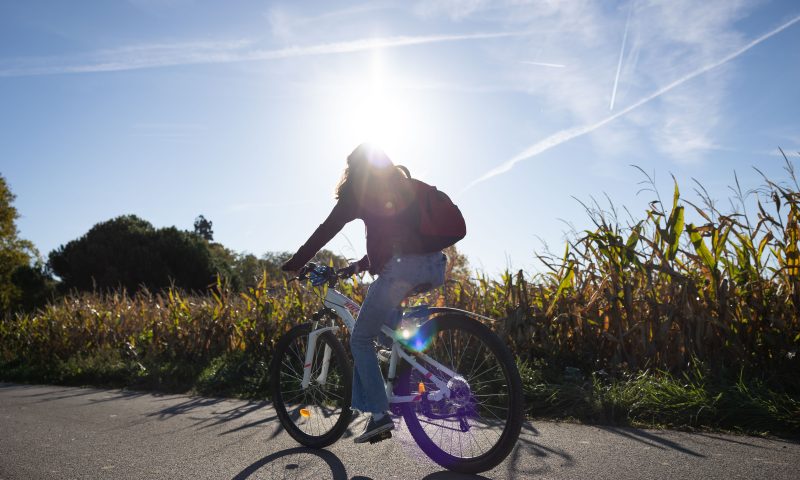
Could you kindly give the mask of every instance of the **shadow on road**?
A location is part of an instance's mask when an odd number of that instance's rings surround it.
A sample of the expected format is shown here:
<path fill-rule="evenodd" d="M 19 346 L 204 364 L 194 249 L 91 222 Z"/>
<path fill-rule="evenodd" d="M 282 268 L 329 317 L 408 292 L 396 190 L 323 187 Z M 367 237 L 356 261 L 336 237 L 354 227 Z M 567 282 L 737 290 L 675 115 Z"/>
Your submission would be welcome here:
<path fill-rule="evenodd" d="M 37 401 L 37 403 L 50 402 L 75 397 L 87 396 L 90 395 L 95 394 L 99 391 L 92 389 L 82 389 L 76 392 L 74 388 L 55 391 L 49 391 L 41 393 L 19 396 L 26 398 L 43 397 Z"/>
<path fill-rule="evenodd" d="M 541 434 L 530 422 L 525 422 L 522 427 L 522 431 L 517 444 L 514 448 L 506 461 L 506 471 L 510 478 L 532 478 L 552 471 L 553 458 L 557 461 L 560 468 L 573 467 L 576 463 L 572 455 L 561 449 L 546 446 L 533 440 Z M 534 458 L 535 462 L 526 462 L 536 465 L 532 467 L 525 467 L 525 456 Z"/>
<path fill-rule="evenodd" d="M 693 434 L 698 437 L 702 437 L 725 442 L 760 449 L 765 449 L 766 447 L 750 442 L 741 441 L 728 438 L 718 435 L 710 434 L 708 433 L 698 432 Z"/>
<path fill-rule="evenodd" d="M 273 453 L 255 462 L 233 477 L 233 480 L 240 480 L 247 479 L 256 474 L 260 477 L 292 479 L 317 479 L 348 480 L 346 469 L 340 459 L 330 451 L 313 449 L 305 447 L 298 447 Z M 353 477 L 353 480 L 372 480 L 367 477 Z"/>
<path fill-rule="evenodd" d="M 98 391 L 95 393 L 110 393 L 112 394 L 103 398 L 88 399 L 91 404 L 95 404 L 111 402 L 121 400 L 131 400 L 136 398 L 151 397 L 160 397 L 161 395 L 156 392 L 152 392 L 137 390 L 121 390 L 117 391 L 109 392 Z"/>
<path fill-rule="evenodd" d="M 675 442 L 643 430 L 632 428 L 624 428 L 600 426 L 599 429 L 642 443 L 648 446 L 660 449 L 672 449 L 699 458 L 705 458 L 706 456 L 698 453 Z"/>
<path fill-rule="evenodd" d="M 457 473 L 449 471 L 440 471 L 426 476 L 422 480 L 489 480 L 488 478 L 483 476 L 470 474 L 465 474 Z"/>
<path fill-rule="evenodd" d="M 250 465 L 233 477 L 233 480 L 241 480 L 258 477 L 291 479 L 350 480 L 374 480 L 369 477 L 359 475 L 349 478 L 345 467 L 337 455 L 327 450 L 302 447 L 297 447 L 270 454 Z M 486 476 L 463 474 L 447 471 L 441 471 L 425 476 L 423 480 L 489 480 Z"/>
<path fill-rule="evenodd" d="M 266 408 L 270 408 L 270 402 L 252 400 L 243 405 L 237 405 L 222 411 L 205 412 L 206 416 L 197 418 L 187 416 L 195 410 L 220 404 L 229 399 L 219 398 L 209 398 L 195 397 L 174 405 L 156 411 L 147 415 L 149 417 L 156 417 L 160 420 L 164 420 L 178 416 L 195 419 L 194 427 L 201 429 L 211 428 L 241 419 L 251 414 L 256 414 Z M 258 418 L 243 424 L 238 425 L 218 434 L 225 435 L 261 425 L 274 420 L 278 417 L 274 414 L 264 418 Z M 279 433 L 281 429 L 277 429 L 273 437 Z"/>
<path fill-rule="evenodd" d="M 224 401 L 226 399 L 218 398 L 193 397 L 182 402 L 162 409 L 147 415 L 151 417 L 157 417 L 163 420 L 174 416 L 183 415 L 189 413 L 195 409 L 214 405 Z"/>

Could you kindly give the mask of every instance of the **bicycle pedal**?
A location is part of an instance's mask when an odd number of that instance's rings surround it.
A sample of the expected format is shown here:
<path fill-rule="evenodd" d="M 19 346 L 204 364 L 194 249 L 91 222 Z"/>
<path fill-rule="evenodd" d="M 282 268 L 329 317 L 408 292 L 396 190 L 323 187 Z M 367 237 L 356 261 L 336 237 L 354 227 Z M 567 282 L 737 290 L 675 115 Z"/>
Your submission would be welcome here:
<path fill-rule="evenodd" d="M 372 437 L 368 440 L 370 444 L 374 444 L 378 442 L 392 438 L 392 434 L 391 431 L 387 431 Z"/>
<path fill-rule="evenodd" d="M 377 356 L 380 362 L 387 363 L 390 361 L 391 357 L 391 350 L 382 349 L 377 352 Z"/>

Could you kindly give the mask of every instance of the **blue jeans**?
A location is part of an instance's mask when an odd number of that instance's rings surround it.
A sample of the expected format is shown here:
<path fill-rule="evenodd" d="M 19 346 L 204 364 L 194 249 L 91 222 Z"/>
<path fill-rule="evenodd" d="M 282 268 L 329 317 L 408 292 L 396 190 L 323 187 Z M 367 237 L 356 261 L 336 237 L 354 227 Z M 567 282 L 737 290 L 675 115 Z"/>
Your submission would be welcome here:
<path fill-rule="evenodd" d="M 364 412 L 376 413 L 388 411 L 389 407 L 383 380 L 375 350 L 374 341 L 380 332 L 381 327 L 392 319 L 401 303 L 416 286 L 427 283 L 433 288 L 443 284 L 447 257 L 440 252 L 425 254 L 409 254 L 392 257 L 374 282 L 370 286 L 351 336 L 350 344 L 355 366 L 352 387 L 352 408 Z"/>

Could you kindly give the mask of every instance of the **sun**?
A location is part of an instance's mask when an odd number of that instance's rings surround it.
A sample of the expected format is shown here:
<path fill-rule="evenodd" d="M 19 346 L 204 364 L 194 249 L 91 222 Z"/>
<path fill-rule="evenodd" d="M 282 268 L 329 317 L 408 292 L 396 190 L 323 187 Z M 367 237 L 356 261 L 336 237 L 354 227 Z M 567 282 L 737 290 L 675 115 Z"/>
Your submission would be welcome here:
<path fill-rule="evenodd" d="M 337 123 L 341 135 L 353 143 L 370 142 L 380 146 L 389 153 L 406 151 L 409 143 L 413 141 L 416 131 L 420 126 L 420 112 L 414 112 L 415 102 L 406 94 L 405 90 L 392 79 L 398 78 L 387 70 L 382 52 L 377 48 L 371 56 L 371 61 L 366 75 L 360 75 L 356 78 L 351 78 L 341 92 L 343 95 L 337 100 L 344 101 L 343 114 Z"/>

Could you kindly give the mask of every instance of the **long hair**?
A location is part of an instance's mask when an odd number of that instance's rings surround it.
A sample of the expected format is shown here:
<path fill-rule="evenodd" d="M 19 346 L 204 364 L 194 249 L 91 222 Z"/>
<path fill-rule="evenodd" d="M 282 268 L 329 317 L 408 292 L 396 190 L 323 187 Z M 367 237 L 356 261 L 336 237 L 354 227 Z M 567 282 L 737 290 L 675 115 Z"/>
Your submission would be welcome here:
<path fill-rule="evenodd" d="M 351 196 L 360 204 L 369 199 L 377 197 L 381 192 L 392 192 L 397 190 L 402 182 L 408 175 L 405 167 L 395 166 L 383 150 L 376 146 L 368 143 L 362 143 L 347 158 L 347 165 L 336 188 L 336 199 Z"/>

